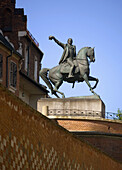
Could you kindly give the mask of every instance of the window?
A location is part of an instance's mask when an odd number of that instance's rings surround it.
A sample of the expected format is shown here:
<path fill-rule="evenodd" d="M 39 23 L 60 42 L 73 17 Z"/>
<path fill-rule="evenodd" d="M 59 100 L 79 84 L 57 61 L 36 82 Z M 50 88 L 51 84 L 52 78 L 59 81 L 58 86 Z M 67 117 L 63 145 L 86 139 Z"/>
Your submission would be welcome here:
<path fill-rule="evenodd" d="M 17 65 L 13 62 L 11 62 L 10 65 L 10 86 L 14 87 L 15 88 L 16 88 L 17 80 Z"/>
<path fill-rule="evenodd" d="M 38 65 L 37 57 L 35 57 L 34 66 L 34 80 L 37 81 L 37 73 L 38 67 L 37 69 Z"/>
<path fill-rule="evenodd" d="M 2 78 L 3 70 L 3 57 L 0 53 L 0 80 Z"/>
<path fill-rule="evenodd" d="M 27 75 L 29 73 L 29 46 L 27 47 L 26 45 L 25 47 L 25 70 L 27 71 Z"/>
<path fill-rule="evenodd" d="M 27 47 L 26 45 L 25 48 L 25 69 L 27 72 L 27 66 L 28 60 Z"/>

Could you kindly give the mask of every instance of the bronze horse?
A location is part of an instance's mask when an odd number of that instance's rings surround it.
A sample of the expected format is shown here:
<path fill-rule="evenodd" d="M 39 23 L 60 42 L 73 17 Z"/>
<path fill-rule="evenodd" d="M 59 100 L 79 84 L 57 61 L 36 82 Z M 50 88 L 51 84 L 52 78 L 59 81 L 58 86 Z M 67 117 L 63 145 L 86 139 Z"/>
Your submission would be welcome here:
<path fill-rule="evenodd" d="M 80 50 L 79 51 L 76 57 L 73 62 L 74 62 L 75 66 L 75 70 L 74 68 L 73 73 L 74 76 L 70 78 L 68 78 L 68 74 L 70 69 L 70 67 L 68 63 L 61 63 L 61 64 L 57 66 L 52 68 L 53 69 L 44 68 L 41 70 L 40 70 L 39 74 L 44 81 L 47 85 L 51 91 L 51 93 L 55 95 L 55 96 L 59 98 L 58 94 L 56 93 L 60 93 L 62 96 L 63 99 L 65 96 L 63 92 L 58 91 L 59 87 L 62 85 L 63 81 L 65 81 L 69 83 L 73 83 L 73 88 L 74 86 L 74 84 L 77 80 L 77 82 L 81 82 L 85 81 L 89 87 L 91 92 L 95 95 L 99 96 L 92 90 L 97 86 L 99 80 L 96 78 L 89 76 L 89 72 L 90 72 L 89 68 L 89 64 L 88 57 L 90 61 L 91 62 L 95 62 L 94 49 L 94 48 L 89 47 L 85 47 Z M 94 81 L 96 82 L 94 86 L 95 87 L 91 87 L 89 81 Z M 52 85 L 52 83 L 54 85 L 54 89 Z M 49 75 L 48 73 L 49 71 Z"/>

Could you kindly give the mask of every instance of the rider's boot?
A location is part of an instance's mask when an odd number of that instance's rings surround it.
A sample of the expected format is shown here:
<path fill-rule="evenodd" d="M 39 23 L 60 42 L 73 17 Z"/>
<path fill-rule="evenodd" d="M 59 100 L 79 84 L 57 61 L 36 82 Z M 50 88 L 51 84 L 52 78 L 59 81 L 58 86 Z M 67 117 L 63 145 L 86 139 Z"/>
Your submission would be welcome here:
<path fill-rule="evenodd" d="M 70 70 L 68 77 L 69 78 L 70 78 L 74 77 L 73 73 L 74 65 L 73 65 Z"/>

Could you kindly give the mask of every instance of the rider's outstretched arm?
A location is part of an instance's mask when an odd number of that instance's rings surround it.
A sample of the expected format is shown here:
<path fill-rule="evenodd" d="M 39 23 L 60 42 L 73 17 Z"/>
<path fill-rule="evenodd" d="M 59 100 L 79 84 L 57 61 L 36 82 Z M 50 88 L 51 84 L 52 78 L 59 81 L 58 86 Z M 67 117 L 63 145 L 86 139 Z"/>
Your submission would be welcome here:
<path fill-rule="evenodd" d="M 52 39 L 60 46 L 64 49 L 65 48 L 65 44 L 64 44 L 59 41 L 53 36 L 49 36 L 49 40 L 53 40 Z"/>

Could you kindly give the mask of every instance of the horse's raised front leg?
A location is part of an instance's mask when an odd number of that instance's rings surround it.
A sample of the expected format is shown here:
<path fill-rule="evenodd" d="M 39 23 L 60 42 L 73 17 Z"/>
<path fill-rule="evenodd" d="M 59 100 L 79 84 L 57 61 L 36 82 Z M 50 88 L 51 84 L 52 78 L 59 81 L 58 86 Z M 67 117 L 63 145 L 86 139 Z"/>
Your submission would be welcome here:
<path fill-rule="evenodd" d="M 88 78 L 89 81 L 96 81 L 95 85 L 91 88 L 94 89 L 95 89 L 99 81 L 98 79 L 90 76 Z"/>
<path fill-rule="evenodd" d="M 93 90 L 93 89 L 90 84 L 89 81 L 87 74 L 86 73 L 83 77 L 84 81 L 86 82 L 89 87 L 91 92 L 95 95 L 99 97 Z"/>

